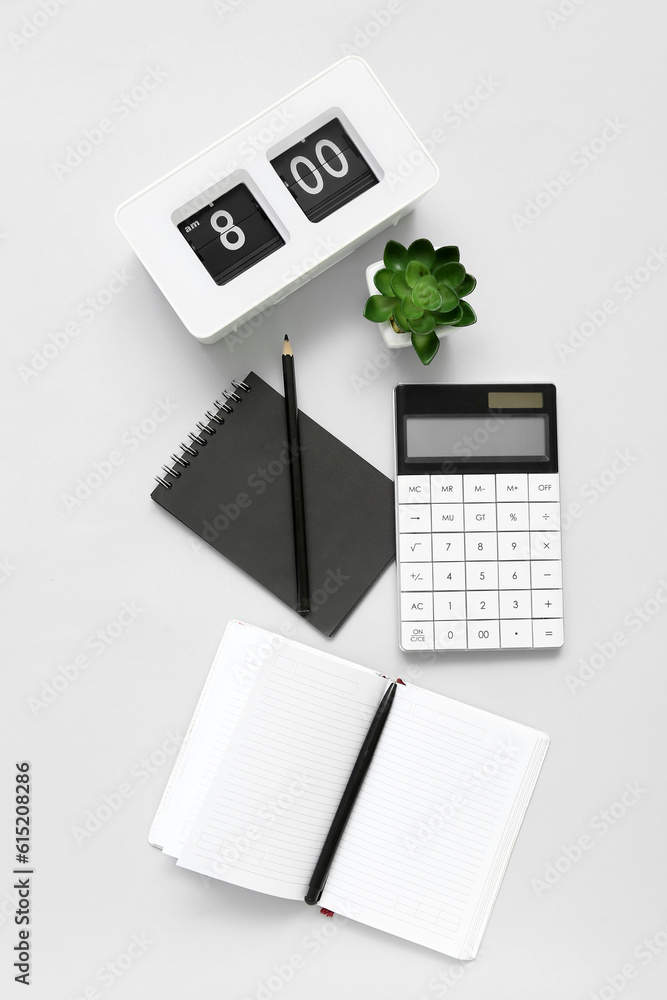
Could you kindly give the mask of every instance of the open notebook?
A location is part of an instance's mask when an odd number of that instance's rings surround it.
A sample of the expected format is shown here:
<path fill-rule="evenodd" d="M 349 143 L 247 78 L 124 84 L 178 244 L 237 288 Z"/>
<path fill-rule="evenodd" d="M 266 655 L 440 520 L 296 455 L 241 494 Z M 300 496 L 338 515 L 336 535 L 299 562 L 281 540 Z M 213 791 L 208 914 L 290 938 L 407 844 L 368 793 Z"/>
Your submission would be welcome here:
<path fill-rule="evenodd" d="M 150 842 L 178 860 L 178 865 L 247 888 L 295 900 L 303 900 L 320 851 L 364 738 L 388 683 L 382 674 L 235 620 L 227 627 L 149 834 Z M 337 851 L 319 905 L 459 959 L 474 959 L 548 746 L 547 735 L 409 684 L 399 684 L 384 730 Z"/>

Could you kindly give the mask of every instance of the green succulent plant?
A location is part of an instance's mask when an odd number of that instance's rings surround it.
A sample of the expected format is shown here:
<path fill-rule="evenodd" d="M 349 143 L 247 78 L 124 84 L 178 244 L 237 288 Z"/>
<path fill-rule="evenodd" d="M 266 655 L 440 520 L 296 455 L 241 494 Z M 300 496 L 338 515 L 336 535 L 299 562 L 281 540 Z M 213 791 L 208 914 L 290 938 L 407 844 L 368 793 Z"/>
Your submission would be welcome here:
<path fill-rule="evenodd" d="M 390 320 L 397 331 L 411 334 L 412 345 L 423 364 L 428 365 L 436 355 L 440 345 L 436 329 L 442 326 L 464 327 L 475 323 L 477 318 L 473 309 L 463 297 L 470 294 L 476 286 L 476 280 L 460 262 L 459 248 L 455 246 L 440 247 L 436 250 L 428 239 L 418 239 L 406 247 L 391 239 L 386 245 L 383 257 L 384 267 L 375 274 L 374 283 L 379 293 L 368 298 L 364 310 L 364 317 L 376 323 Z"/>

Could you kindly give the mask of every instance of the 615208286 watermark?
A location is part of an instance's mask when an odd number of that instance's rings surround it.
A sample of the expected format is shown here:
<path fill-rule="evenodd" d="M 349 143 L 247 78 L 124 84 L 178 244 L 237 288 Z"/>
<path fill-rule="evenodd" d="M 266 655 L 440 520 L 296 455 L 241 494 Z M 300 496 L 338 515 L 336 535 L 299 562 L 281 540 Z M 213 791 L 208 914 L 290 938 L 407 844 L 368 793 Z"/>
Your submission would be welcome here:
<path fill-rule="evenodd" d="M 16 908 L 14 914 L 14 923 L 16 927 L 16 942 L 13 946 L 13 966 L 15 970 L 15 981 L 29 986 L 32 963 L 31 940 L 32 913 L 31 904 L 32 877 L 35 870 L 30 866 L 31 828 L 31 781 L 30 762 L 21 760 L 15 764 L 14 787 L 15 817 L 15 859 L 17 866 L 12 870 L 15 877 L 13 888 L 16 892 Z"/>

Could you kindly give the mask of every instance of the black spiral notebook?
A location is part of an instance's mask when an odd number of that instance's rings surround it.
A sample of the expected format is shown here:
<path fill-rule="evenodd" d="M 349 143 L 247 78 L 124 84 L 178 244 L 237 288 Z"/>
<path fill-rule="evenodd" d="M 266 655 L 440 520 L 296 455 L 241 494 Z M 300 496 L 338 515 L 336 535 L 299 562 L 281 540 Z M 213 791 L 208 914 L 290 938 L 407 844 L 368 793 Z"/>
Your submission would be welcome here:
<path fill-rule="evenodd" d="M 237 381 L 209 411 L 160 477 L 151 498 L 291 608 L 296 608 L 296 581 L 289 469 L 291 457 L 287 439 L 284 397 L 252 371 L 243 382 Z M 299 419 L 306 514 L 311 611 L 303 617 L 328 637 L 334 633 L 395 554 L 393 482 L 301 411 Z"/>

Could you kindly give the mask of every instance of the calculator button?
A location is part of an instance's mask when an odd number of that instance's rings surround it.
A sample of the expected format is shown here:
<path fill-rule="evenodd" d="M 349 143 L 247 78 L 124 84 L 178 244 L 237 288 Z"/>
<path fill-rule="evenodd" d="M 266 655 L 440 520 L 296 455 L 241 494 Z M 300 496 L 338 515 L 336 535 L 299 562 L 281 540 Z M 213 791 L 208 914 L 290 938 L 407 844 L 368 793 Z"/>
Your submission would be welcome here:
<path fill-rule="evenodd" d="M 528 530 L 529 526 L 529 507 L 528 503 L 517 503 L 499 503 L 497 506 L 497 519 L 499 531 L 519 531 Z"/>
<path fill-rule="evenodd" d="M 401 591 L 417 591 L 432 590 L 432 562 L 426 563 L 408 563 L 400 566 L 400 587 Z"/>
<path fill-rule="evenodd" d="M 521 591 L 517 590 L 503 591 L 500 594 L 500 618 L 505 619 L 526 619 L 532 617 L 531 594 L 530 590 Z"/>
<path fill-rule="evenodd" d="M 559 494 L 559 477 L 557 473 L 551 474 L 529 474 L 529 501 L 557 501 L 560 499 Z"/>
<path fill-rule="evenodd" d="M 532 597 L 533 617 L 538 618 L 562 618 L 563 613 L 562 604 L 562 590 L 540 590 L 533 592 Z"/>
<path fill-rule="evenodd" d="M 468 622 L 468 649 L 474 649 L 499 648 L 500 644 L 499 627 L 499 621 L 491 621 L 483 622 L 478 621 L 474 622 Z"/>
<path fill-rule="evenodd" d="M 495 475 L 466 475 L 464 478 L 464 502 L 489 502 L 493 503 L 495 500 Z"/>
<path fill-rule="evenodd" d="M 432 537 L 433 561 L 453 561 L 458 562 L 463 561 L 465 557 L 464 548 L 464 534 L 435 533 Z"/>
<path fill-rule="evenodd" d="M 407 651 L 432 650 L 434 647 L 434 630 L 432 622 L 417 623 L 407 622 L 403 622 L 401 626 L 401 647 Z"/>
<path fill-rule="evenodd" d="M 501 532 L 498 536 L 498 556 L 499 560 L 526 560 L 530 558 L 530 538 L 528 532 Z"/>
<path fill-rule="evenodd" d="M 526 620 L 500 620 L 500 642 L 501 648 L 531 648 L 533 645 L 533 624 L 530 619 Z"/>
<path fill-rule="evenodd" d="M 399 504 L 399 532 L 430 532 L 431 528 L 430 510 L 430 506 L 426 505 L 415 505 Z"/>
<path fill-rule="evenodd" d="M 463 502 L 462 475 L 431 475 L 431 503 L 442 503 Z"/>
<path fill-rule="evenodd" d="M 433 580 L 434 590 L 464 591 L 466 587 L 466 570 L 465 563 L 461 562 L 440 562 L 433 565 Z"/>
<path fill-rule="evenodd" d="M 531 584 L 534 589 L 555 588 L 562 588 L 562 565 L 560 561 L 551 560 L 553 561 L 540 560 L 530 562 L 531 574 Z"/>
<path fill-rule="evenodd" d="M 518 589 L 529 589 L 531 586 L 531 573 L 530 568 L 531 564 L 527 561 L 504 561 L 498 563 L 498 577 L 500 590 Z"/>
<path fill-rule="evenodd" d="M 432 531 L 463 531 L 464 527 L 463 504 L 433 504 L 431 509 L 432 513 Z"/>
<path fill-rule="evenodd" d="M 546 532 L 530 532 L 530 550 L 532 559 L 549 559 L 560 560 L 561 556 L 561 545 L 560 532 L 556 531 Z"/>
<path fill-rule="evenodd" d="M 496 474 L 496 498 L 498 502 L 510 501 L 511 502 L 523 501 L 524 502 L 528 501 L 528 483 L 527 474 Z"/>
<path fill-rule="evenodd" d="M 398 495 L 398 502 L 414 504 L 419 503 L 430 503 L 430 477 L 427 475 L 416 475 L 414 476 L 404 475 L 397 477 Z"/>
<path fill-rule="evenodd" d="M 530 530 L 535 531 L 556 531 L 560 530 L 560 504 L 557 502 L 532 502 L 530 505 Z"/>
<path fill-rule="evenodd" d="M 434 600 L 434 618 L 437 621 L 448 620 L 465 620 L 466 616 L 466 596 L 464 592 L 435 592 L 433 596 Z"/>
<path fill-rule="evenodd" d="M 496 537 L 496 533 L 481 533 L 476 532 L 465 534 L 465 542 L 466 558 L 468 561 L 487 560 L 495 560 L 498 558 Z"/>
<path fill-rule="evenodd" d="M 533 622 L 533 643 L 536 648 L 555 647 L 559 647 L 563 645 L 563 623 L 562 619 L 542 619 Z"/>
<path fill-rule="evenodd" d="M 465 529 L 467 532 L 476 531 L 496 531 L 496 509 L 495 504 L 485 503 L 467 503 L 465 506 Z"/>
<path fill-rule="evenodd" d="M 468 591 L 466 596 L 467 610 L 467 616 L 469 620 L 484 619 L 497 619 L 499 616 L 499 603 L 497 591 Z"/>
<path fill-rule="evenodd" d="M 431 536 L 427 534 L 406 534 L 399 534 L 399 553 L 401 562 L 417 562 L 431 560 Z"/>
<path fill-rule="evenodd" d="M 401 620 L 404 622 L 419 621 L 433 621 L 433 594 L 430 592 L 416 592 L 414 593 L 401 593 L 400 601 L 401 607 Z"/>
<path fill-rule="evenodd" d="M 443 621 L 435 621 L 434 625 L 435 641 L 435 649 L 441 650 L 456 649 L 467 649 L 467 630 L 465 621 L 456 620 L 450 621 L 445 620 Z"/>
<path fill-rule="evenodd" d="M 468 563 L 466 570 L 467 589 L 478 590 L 498 590 L 498 562 L 475 562 Z"/>

